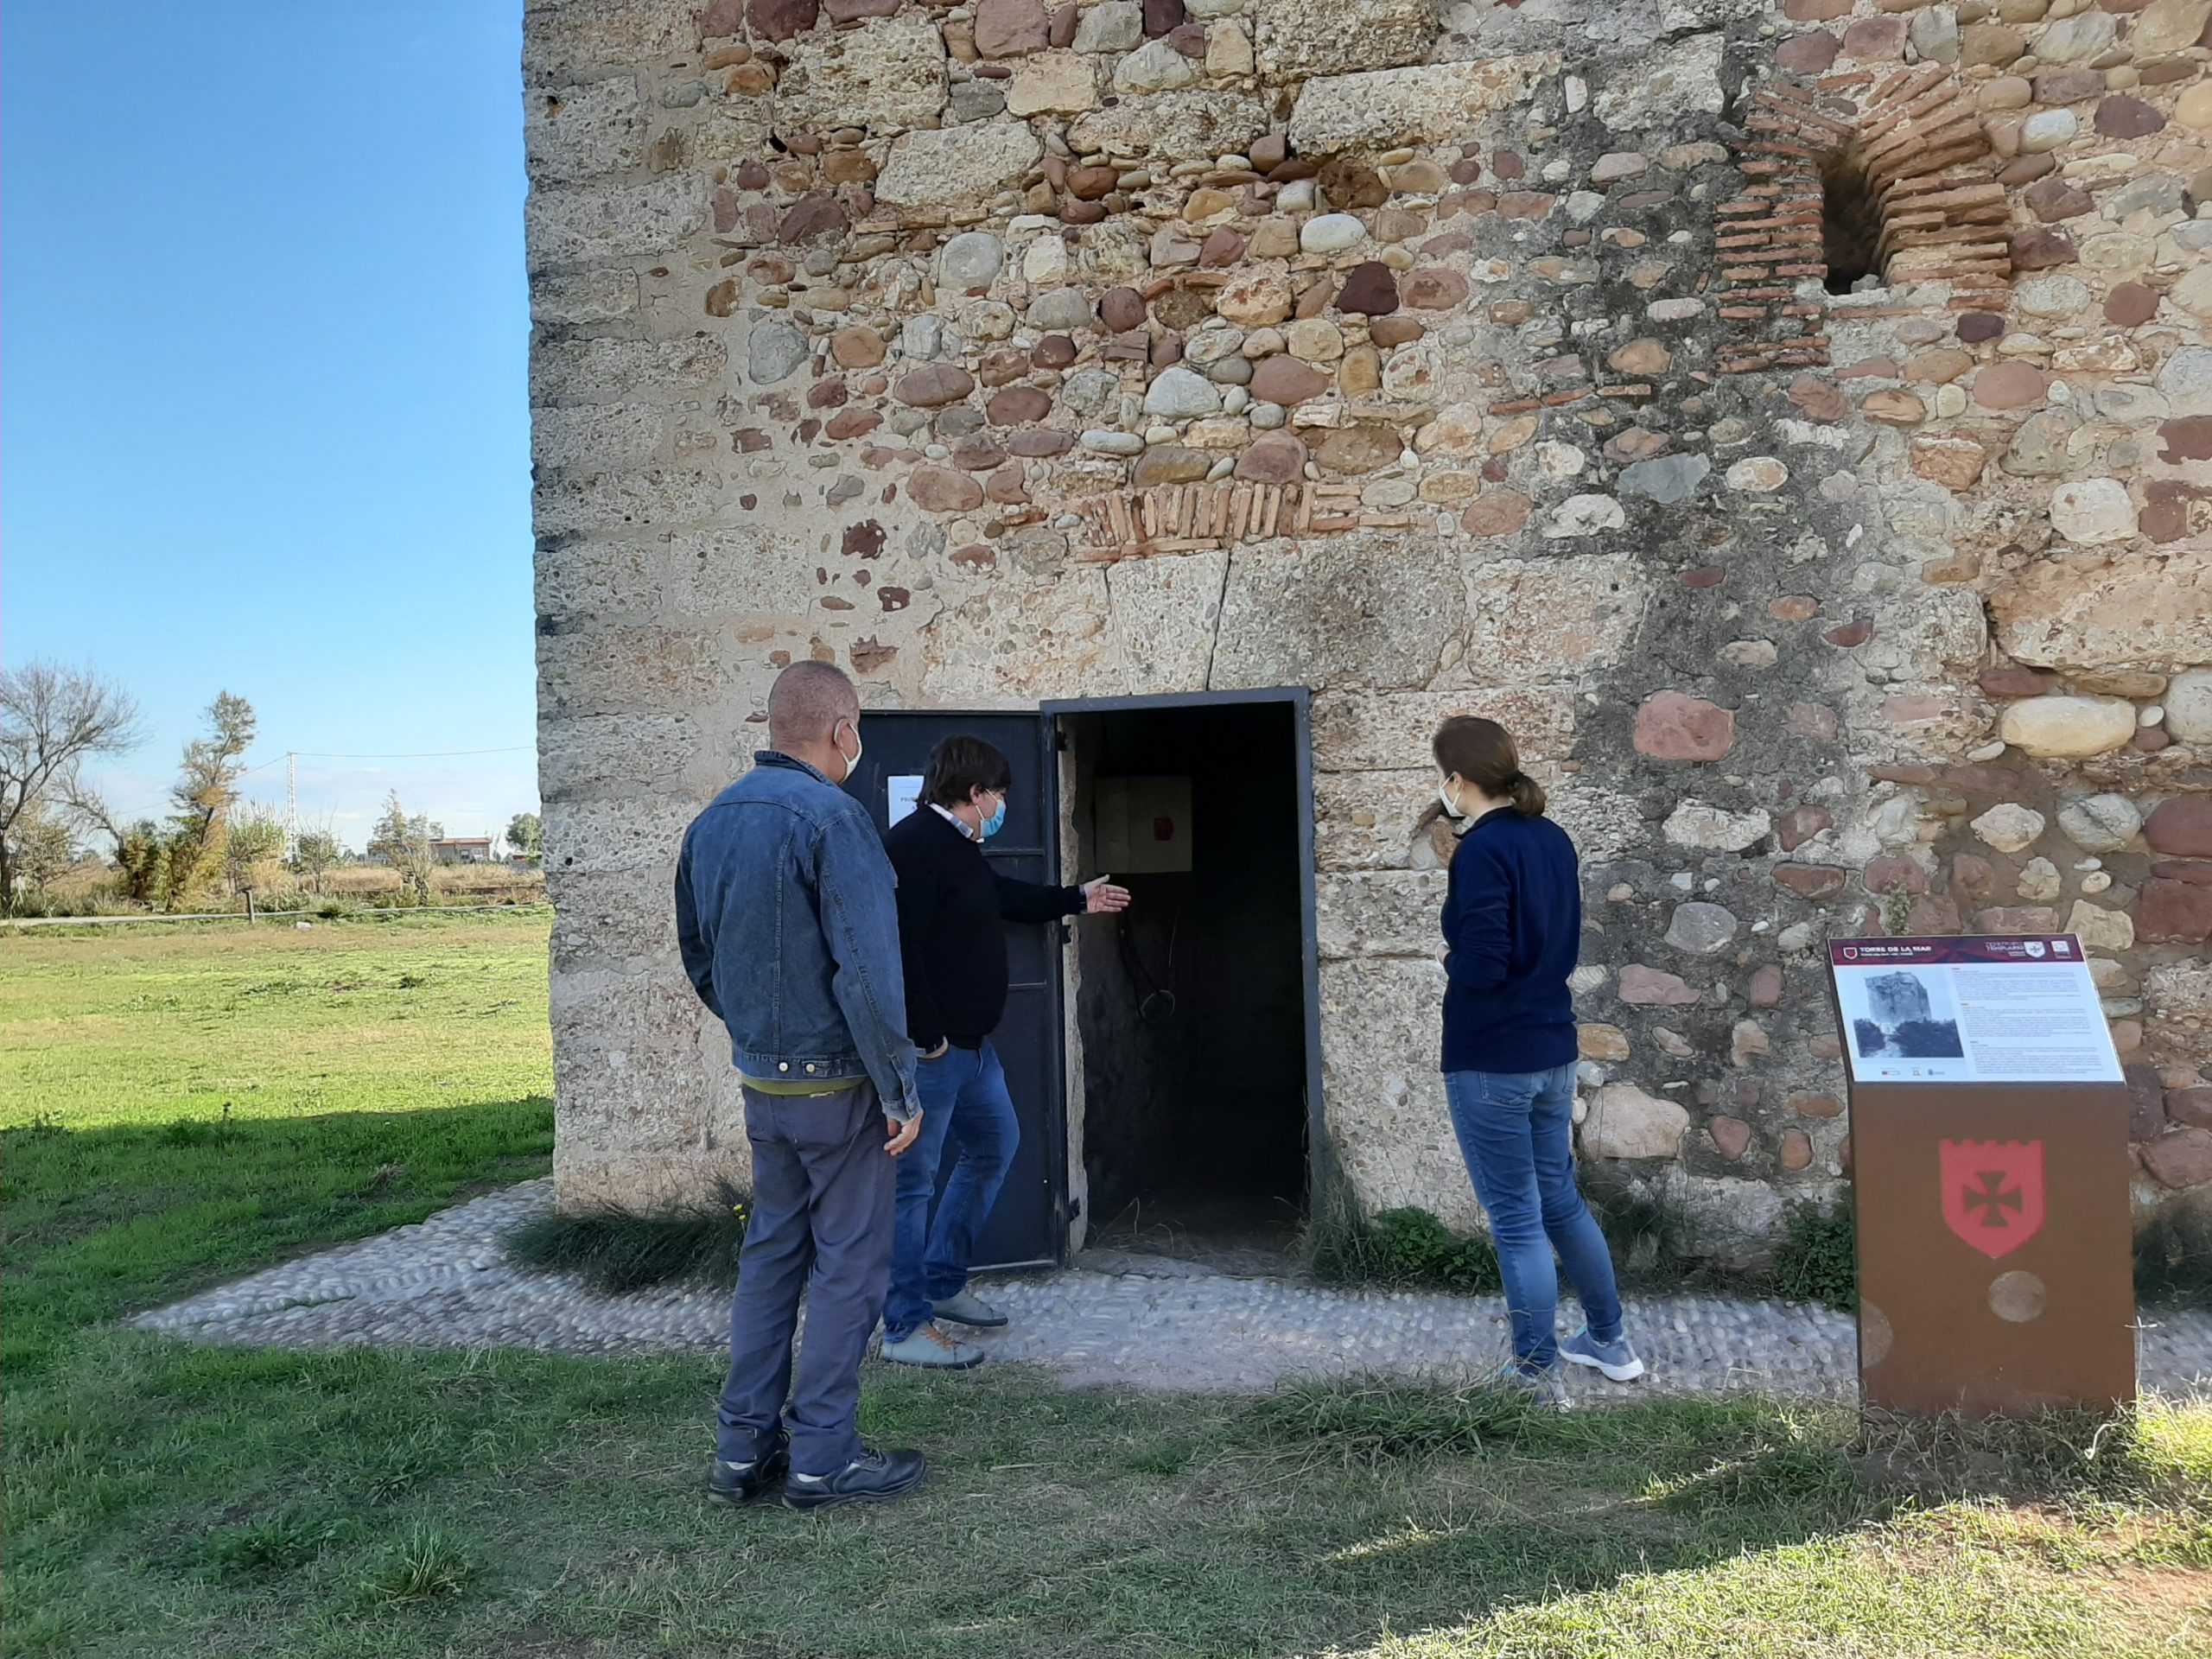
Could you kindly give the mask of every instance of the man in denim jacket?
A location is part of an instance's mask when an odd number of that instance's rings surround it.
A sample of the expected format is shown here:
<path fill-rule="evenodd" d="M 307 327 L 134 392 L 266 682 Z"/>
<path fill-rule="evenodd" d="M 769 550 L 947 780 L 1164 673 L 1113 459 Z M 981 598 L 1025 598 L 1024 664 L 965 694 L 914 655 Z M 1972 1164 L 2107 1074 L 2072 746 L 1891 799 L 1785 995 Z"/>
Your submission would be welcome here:
<path fill-rule="evenodd" d="M 836 667 L 808 660 L 785 670 L 770 691 L 768 749 L 691 824 L 683 842 L 675 887 L 678 938 L 685 968 L 702 1001 L 729 1029 L 754 1166 L 753 1205 L 732 1312 L 730 1370 L 720 1400 L 718 1445 L 709 1491 L 724 1502 L 747 1502 L 781 1485 L 785 1503 L 798 1509 L 896 1497 L 921 1481 L 925 1463 L 916 1451 L 873 1452 L 857 1437 L 858 1367 L 884 1304 L 893 1239 L 894 1159 L 913 1141 L 921 1119 L 914 1048 L 904 1031 L 904 994 L 892 867 L 864 807 L 838 787 L 861 760 L 860 706 L 853 684 Z M 803 1288 L 808 1326 L 793 1389 L 791 1353 Z"/>

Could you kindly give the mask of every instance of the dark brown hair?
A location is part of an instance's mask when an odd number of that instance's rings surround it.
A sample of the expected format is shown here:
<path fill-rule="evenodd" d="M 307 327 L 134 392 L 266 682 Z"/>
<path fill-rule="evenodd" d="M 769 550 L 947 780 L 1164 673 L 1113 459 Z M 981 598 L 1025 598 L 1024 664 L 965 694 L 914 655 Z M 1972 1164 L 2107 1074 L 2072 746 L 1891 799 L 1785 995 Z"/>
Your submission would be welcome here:
<path fill-rule="evenodd" d="M 950 808 L 969 804 L 975 790 L 1005 791 L 1011 787 L 1010 765 L 1000 749 L 982 740 L 966 734 L 954 734 L 941 741 L 931 752 L 925 768 L 922 792 L 925 802 Z"/>
<path fill-rule="evenodd" d="M 1521 769 L 1513 736 L 1497 722 L 1481 716 L 1452 715 L 1440 725 L 1433 740 L 1433 753 L 1437 765 L 1448 776 L 1455 773 L 1461 780 L 1489 796 L 1508 799 L 1515 810 L 1526 816 L 1540 816 L 1545 811 L 1546 796 L 1541 787 Z"/>

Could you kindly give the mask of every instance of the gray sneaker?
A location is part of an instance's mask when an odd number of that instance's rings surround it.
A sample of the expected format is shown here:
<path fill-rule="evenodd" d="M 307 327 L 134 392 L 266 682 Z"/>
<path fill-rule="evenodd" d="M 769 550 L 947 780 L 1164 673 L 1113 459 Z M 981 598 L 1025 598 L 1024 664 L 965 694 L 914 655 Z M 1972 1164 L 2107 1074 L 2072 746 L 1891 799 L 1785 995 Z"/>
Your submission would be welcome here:
<path fill-rule="evenodd" d="M 1577 1364 L 1599 1370 L 1611 1381 L 1625 1382 L 1643 1376 L 1646 1368 L 1624 1335 L 1609 1343 L 1598 1341 L 1586 1326 L 1558 1344 L 1560 1357 Z"/>
<path fill-rule="evenodd" d="M 957 1295 L 933 1303 L 933 1317 L 939 1319 L 949 1319 L 971 1327 L 993 1329 L 1005 1327 L 1008 1323 L 1007 1316 L 975 1295 L 971 1291 L 963 1289 Z"/>
<path fill-rule="evenodd" d="M 882 1344 L 882 1357 L 893 1363 L 935 1369 L 967 1370 L 982 1364 L 987 1357 L 982 1351 L 946 1336 L 927 1322 L 897 1343 L 887 1339 Z"/>

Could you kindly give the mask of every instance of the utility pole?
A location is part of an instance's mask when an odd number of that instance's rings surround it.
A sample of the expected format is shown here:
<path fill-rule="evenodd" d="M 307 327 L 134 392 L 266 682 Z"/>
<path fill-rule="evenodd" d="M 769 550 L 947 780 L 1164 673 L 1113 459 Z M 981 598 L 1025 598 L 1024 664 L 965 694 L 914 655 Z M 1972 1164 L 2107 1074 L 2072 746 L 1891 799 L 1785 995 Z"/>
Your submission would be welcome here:
<path fill-rule="evenodd" d="M 298 819 L 296 790 L 296 752 L 287 752 L 287 796 L 285 829 L 285 861 L 289 862 L 296 858 L 298 849 Z"/>

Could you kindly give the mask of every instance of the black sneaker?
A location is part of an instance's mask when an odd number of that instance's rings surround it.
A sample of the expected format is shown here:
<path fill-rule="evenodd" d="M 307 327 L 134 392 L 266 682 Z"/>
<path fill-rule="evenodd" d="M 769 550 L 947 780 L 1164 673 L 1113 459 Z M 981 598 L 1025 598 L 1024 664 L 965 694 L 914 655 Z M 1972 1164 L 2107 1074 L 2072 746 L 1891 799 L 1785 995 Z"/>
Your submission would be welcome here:
<path fill-rule="evenodd" d="M 837 1472 L 822 1477 L 791 1472 L 784 1485 L 784 1502 L 790 1509 L 804 1511 L 847 1503 L 887 1502 L 900 1497 L 919 1484 L 926 1471 L 925 1459 L 913 1449 L 878 1452 L 863 1448 L 863 1455 Z"/>
<path fill-rule="evenodd" d="M 779 1428 L 766 1453 L 750 1462 L 734 1462 L 715 1458 L 709 1465 L 707 1492 L 711 1501 L 734 1505 L 751 1503 L 772 1492 L 785 1479 L 789 1467 L 789 1435 Z"/>

